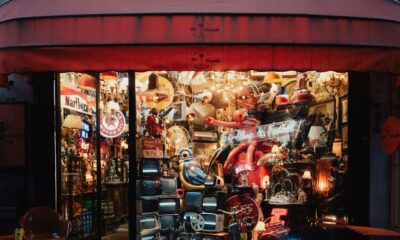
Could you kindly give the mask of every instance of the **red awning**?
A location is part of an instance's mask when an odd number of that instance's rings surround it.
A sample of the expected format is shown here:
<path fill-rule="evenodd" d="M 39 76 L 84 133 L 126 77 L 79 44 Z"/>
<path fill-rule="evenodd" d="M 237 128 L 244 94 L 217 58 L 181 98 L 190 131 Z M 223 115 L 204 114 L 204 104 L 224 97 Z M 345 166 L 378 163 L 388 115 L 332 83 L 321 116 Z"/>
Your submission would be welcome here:
<path fill-rule="evenodd" d="M 241 0 L 221 1 L 212 0 L 162 1 L 158 0 L 140 1 L 117 0 L 113 1 L 97 0 L 83 0 L 78 2 L 66 0 L 37 0 L 33 3 L 27 0 L 14 0 L 0 7 L 0 72 L 5 73 L 13 72 L 106 70 L 205 69 L 256 69 L 303 70 L 374 71 L 400 73 L 400 5 L 388 0 L 323 0 L 300 0 L 295 2 L 287 0 L 248 0 L 245 5 Z M 195 60 L 198 53 L 204 53 L 204 56 L 212 56 L 206 65 L 198 65 Z"/>
<path fill-rule="evenodd" d="M 287 15 L 289 16 L 298 15 L 359 18 L 400 21 L 399 10 L 400 5 L 392 0 L 279 0 L 181 0 L 111 0 L 81 0 L 77 1 L 65 0 L 12 0 L 0 8 L 0 22 L 7 20 L 14 19 L 44 17 L 48 17 L 104 15 L 150 15 L 201 14 L 235 14 L 254 15 L 258 14 L 281 15 Z"/>
<path fill-rule="evenodd" d="M 300 46 L 158 46 L 124 47 L 67 47 L 8 49 L 4 50 L 0 56 L 0 69 L 5 69 L 9 72 L 80 71 L 97 71 L 114 70 L 118 71 L 133 70 L 141 71 L 146 70 L 251 70 L 315 70 L 324 71 L 328 70 L 345 71 L 370 71 L 400 73 L 400 49 L 384 49 L 353 47 L 322 47 Z"/>

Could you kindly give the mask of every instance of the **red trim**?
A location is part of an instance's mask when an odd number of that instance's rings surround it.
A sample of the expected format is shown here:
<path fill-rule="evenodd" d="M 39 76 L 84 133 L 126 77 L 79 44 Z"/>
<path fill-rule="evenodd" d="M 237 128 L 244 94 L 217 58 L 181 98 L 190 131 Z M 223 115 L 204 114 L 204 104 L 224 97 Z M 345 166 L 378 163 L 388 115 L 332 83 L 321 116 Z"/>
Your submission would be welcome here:
<path fill-rule="evenodd" d="M 60 94 L 61 96 L 68 95 L 75 95 L 80 97 L 85 100 L 87 100 L 87 95 L 77 90 L 73 89 L 69 87 L 63 86 L 61 86 L 60 89 Z"/>
<path fill-rule="evenodd" d="M 400 73 L 400 49 L 383 48 L 337 47 L 281 46 L 175 46 L 153 47 L 148 46 L 136 47 L 123 47 L 89 47 L 41 48 L 7 49 L 0 51 L 0 72 L 6 73 L 15 72 L 72 71 L 98 71 L 113 70 L 117 71 L 134 70 L 225 70 L 231 69 L 240 70 L 315 70 L 358 71 L 362 72 L 369 71 Z"/>
<path fill-rule="evenodd" d="M 400 47 L 400 23 L 359 19 L 313 18 L 302 16 L 293 17 L 281 16 L 206 16 L 181 15 L 177 16 L 142 16 L 74 17 L 61 18 L 24 19 L 4 23 L 0 23 L 0 48 L 44 46 L 103 45 L 186 44 L 272 44 L 291 44 L 366 46 Z"/>
<path fill-rule="evenodd" d="M 335 16 L 341 17 L 386 19 L 400 22 L 400 17 L 399 13 L 400 5 L 391 0 L 298 0 L 294 1 L 282 0 L 239 0 L 167 0 L 111 0 L 82 0 L 78 1 L 64 0 L 34 0 L 13 0 L 0 8 L 0 21 L 12 19 L 35 17 L 85 16 L 90 15 L 141 14 L 180 14 L 184 13 L 189 14 L 210 14 L 214 13 L 219 14 L 233 14 L 237 13 L 242 14 L 283 14 L 292 16 L 298 14 L 304 15 Z"/>

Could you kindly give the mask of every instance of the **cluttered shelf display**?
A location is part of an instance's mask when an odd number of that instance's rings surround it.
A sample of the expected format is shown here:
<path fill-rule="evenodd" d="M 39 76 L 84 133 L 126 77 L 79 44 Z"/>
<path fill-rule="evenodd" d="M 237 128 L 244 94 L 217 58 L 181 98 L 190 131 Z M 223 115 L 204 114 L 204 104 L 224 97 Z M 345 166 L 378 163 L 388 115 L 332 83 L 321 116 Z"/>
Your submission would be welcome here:
<path fill-rule="evenodd" d="M 128 160 L 127 143 L 128 125 L 126 124 L 128 115 L 128 73 L 107 72 L 95 74 L 69 72 L 60 74 L 61 140 L 61 166 L 62 214 L 72 222 L 72 236 L 77 239 L 89 238 L 95 235 L 96 227 L 100 227 L 103 235 L 127 221 L 128 174 L 129 168 Z M 101 180 L 97 181 L 96 106 L 96 94 L 99 94 L 100 104 L 100 138 Z M 102 194 L 101 204 L 102 210 L 102 223 L 96 224 L 96 200 L 97 184 L 101 184 Z M 100 92 L 96 91 L 96 83 L 99 83 Z"/>
<path fill-rule="evenodd" d="M 348 73 L 310 71 L 306 72 L 208 71 L 199 72 L 189 71 L 156 71 L 150 72 L 137 72 L 135 77 L 136 95 L 136 157 L 138 165 L 137 196 L 137 239 L 244 239 L 269 239 L 286 237 L 300 225 L 307 225 L 317 218 L 337 216 L 346 216 L 343 202 L 344 180 L 348 163 L 342 152 L 341 133 L 338 114 L 348 111 L 341 109 L 340 97 L 348 93 Z M 292 210 L 293 206 L 301 206 L 302 211 Z"/>

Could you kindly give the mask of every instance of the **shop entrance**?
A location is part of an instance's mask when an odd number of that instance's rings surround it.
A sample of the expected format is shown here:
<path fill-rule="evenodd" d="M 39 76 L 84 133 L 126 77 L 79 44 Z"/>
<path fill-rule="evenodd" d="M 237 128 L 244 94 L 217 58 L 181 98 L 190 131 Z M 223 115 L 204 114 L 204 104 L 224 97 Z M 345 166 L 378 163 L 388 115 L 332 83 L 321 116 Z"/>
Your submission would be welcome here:
<path fill-rule="evenodd" d="M 302 237 L 311 222 L 347 223 L 344 189 L 348 163 L 347 116 L 348 74 L 335 72 L 209 71 L 156 71 L 129 73 L 109 71 L 100 73 L 61 73 L 57 79 L 58 147 L 59 181 L 58 202 L 59 210 L 73 225 L 72 238 L 87 239 L 101 236 L 105 239 L 127 239 L 131 228 L 136 232 L 130 234 L 138 239 L 153 239 L 160 237 L 167 239 L 223 239 L 229 236 L 239 240 L 241 236 L 260 240 L 269 236 L 284 237 L 290 234 Z"/>
<path fill-rule="evenodd" d="M 72 224 L 72 239 L 90 239 L 101 236 L 105 239 L 128 239 L 129 201 L 129 159 L 128 146 L 129 126 L 128 122 L 129 118 L 128 73 L 107 72 L 91 74 L 85 73 L 68 72 L 59 74 L 57 82 L 58 93 L 59 136 L 59 177 L 60 187 L 58 204 L 59 210 Z"/>

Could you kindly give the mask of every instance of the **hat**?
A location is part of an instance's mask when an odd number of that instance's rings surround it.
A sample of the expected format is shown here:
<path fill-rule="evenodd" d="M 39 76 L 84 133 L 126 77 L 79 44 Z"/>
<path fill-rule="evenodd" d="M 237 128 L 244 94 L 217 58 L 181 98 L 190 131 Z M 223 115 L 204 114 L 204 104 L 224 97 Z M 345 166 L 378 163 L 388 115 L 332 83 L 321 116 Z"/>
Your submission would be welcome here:
<path fill-rule="evenodd" d="M 262 83 L 263 84 L 269 84 L 276 83 L 280 83 L 282 80 L 281 76 L 278 73 L 274 72 L 268 72 L 264 77 L 264 79 Z"/>
<path fill-rule="evenodd" d="M 112 71 L 110 71 L 106 72 L 100 73 L 100 79 L 103 80 L 117 80 L 118 76 L 116 72 Z"/>
<path fill-rule="evenodd" d="M 79 77 L 79 85 L 78 87 L 85 90 L 91 91 L 95 91 L 96 89 L 96 79 L 92 76 L 88 74 L 80 74 Z"/>

